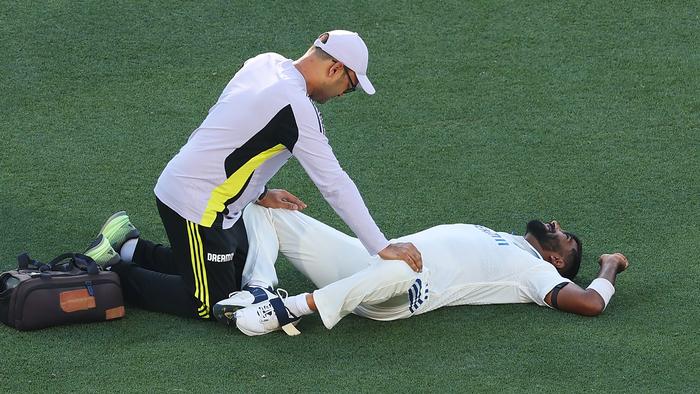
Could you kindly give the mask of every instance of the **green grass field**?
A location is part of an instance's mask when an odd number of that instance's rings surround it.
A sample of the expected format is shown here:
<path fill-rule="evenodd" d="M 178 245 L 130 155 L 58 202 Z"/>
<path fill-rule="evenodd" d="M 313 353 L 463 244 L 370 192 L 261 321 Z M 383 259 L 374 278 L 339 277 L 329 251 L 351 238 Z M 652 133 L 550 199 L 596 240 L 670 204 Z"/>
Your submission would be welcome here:
<path fill-rule="evenodd" d="M 159 173 L 199 124 L 241 62 L 259 53 L 272 51 L 297 59 L 321 32 L 337 28 L 359 31 L 370 49 L 369 75 L 378 91 L 373 98 L 357 92 L 321 106 L 329 138 L 340 161 L 361 190 L 374 217 L 388 237 L 397 237 L 441 223 L 479 223 L 501 231 L 521 231 L 529 218 L 556 219 L 584 240 L 584 262 L 577 281 L 584 286 L 597 274 L 597 255 L 618 250 L 628 255 L 632 267 L 618 278 L 616 295 L 603 316 L 588 319 L 527 304 L 448 308 L 403 321 L 381 323 L 350 316 L 329 332 L 315 315 L 299 324 L 303 335 L 291 338 L 277 333 L 253 339 L 221 326 L 128 308 L 125 320 L 20 333 L 0 326 L 0 392 L 310 392 L 531 392 L 697 392 L 700 385 L 700 227 L 700 5 L 695 1 L 540 2 L 478 1 L 179 2 L 9 1 L 0 2 L 0 232 L 0 269 L 12 269 L 21 250 L 45 261 L 64 251 L 82 251 L 110 213 L 125 208 L 146 238 L 165 241 L 152 190 Z M 308 214 L 347 232 L 296 161 L 290 161 L 269 185 L 288 189 L 309 203 Z M 281 260 L 278 267 L 283 287 L 294 293 L 311 289 L 311 284 Z"/>

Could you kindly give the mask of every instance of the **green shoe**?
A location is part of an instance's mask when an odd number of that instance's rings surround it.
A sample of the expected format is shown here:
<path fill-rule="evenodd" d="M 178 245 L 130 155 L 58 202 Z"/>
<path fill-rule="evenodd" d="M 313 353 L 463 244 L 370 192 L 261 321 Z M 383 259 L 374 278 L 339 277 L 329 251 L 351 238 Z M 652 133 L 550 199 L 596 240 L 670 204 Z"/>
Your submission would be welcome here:
<path fill-rule="evenodd" d="M 100 230 L 100 234 L 107 238 L 112 248 L 118 253 L 125 242 L 131 239 L 138 238 L 140 234 L 139 230 L 131 223 L 126 211 L 120 211 L 109 217 Z"/>
<path fill-rule="evenodd" d="M 92 243 L 83 254 L 91 258 L 99 265 L 106 269 L 106 268 L 111 266 L 120 262 L 121 259 L 119 254 L 112 248 L 108 239 L 101 234 L 92 242 Z"/>

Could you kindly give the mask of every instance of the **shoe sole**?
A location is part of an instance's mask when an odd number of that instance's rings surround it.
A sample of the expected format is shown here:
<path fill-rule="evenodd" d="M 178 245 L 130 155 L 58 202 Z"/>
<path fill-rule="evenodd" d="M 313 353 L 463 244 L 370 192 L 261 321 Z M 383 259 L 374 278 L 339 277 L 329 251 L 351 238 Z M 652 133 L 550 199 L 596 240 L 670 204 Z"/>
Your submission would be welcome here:
<path fill-rule="evenodd" d="M 235 324 L 235 312 L 242 307 L 238 307 L 229 305 L 222 305 L 217 303 L 213 306 L 212 311 L 217 321 L 228 326 Z"/>
<path fill-rule="evenodd" d="M 256 332 L 250 331 L 238 325 L 234 315 L 231 319 L 231 324 L 235 324 L 238 330 L 244 334 L 248 336 L 258 336 L 268 334 L 277 331 L 282 331 L 289 336 L 296 336 L 302 334 L 295 326 L 300 322 L 301 318 L 295 321 L 287 324 L 283 326 L 279 327 L 272 331 L 266 333 Z"/>
<path fill-rule="evenodd" d="M 223 312 L 220 313 L 235 313 L 237 310 L 252 306 L 262 302 L 268 301 L 271 295 L 267 294 L 265 299 L 259 300 L 258 302 L 254 302 L 256 297 L 253 294 L 253 302 L 239 301 L 238 302 L 232 301 L 235 297 L 230 297 L 226 299 L 220 301 L 215 304 L 213 310 L 216 309 Z"/>
<path fill-rule="evenodd" d="M 237 311 L 244 308 L 254 305 L 255 304 L 227 304 L 228 298 L 217 303 L 213 306 L 212 311 L 217 319 L 229 325 L 231 320 L 233 320 L 232 315 Z"/>

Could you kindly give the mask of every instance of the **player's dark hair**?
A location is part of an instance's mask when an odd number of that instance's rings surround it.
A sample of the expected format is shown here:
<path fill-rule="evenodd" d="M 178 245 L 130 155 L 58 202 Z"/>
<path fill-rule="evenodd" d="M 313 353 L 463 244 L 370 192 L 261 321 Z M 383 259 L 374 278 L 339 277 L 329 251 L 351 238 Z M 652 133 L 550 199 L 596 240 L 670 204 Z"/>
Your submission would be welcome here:
<path fill-rule="evenodd" d="M 560 273 L 561 273 L 563 277 L 573 280 L 577 274 L 579 270 L 582 258 L 582 243 L 578 236 L 572 233 L 564 232 L 566 234 L 570 236 L 574 239 L 576 243 L 576 247 L 571 249 L 565 256 L 566 265 Z"/>

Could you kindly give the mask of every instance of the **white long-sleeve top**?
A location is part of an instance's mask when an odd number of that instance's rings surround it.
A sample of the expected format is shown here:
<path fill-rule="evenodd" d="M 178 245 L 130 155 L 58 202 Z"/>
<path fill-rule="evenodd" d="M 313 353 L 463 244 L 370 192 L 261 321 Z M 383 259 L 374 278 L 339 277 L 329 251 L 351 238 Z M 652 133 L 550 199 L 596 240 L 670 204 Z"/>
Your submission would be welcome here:
<path fill-rule="evenodd" d="M 166 166 L 159 178 L 154 190 L 157 198 L 184 218 L 206 227 L 220 225 L 224 228 L 230 228 L 240 216 L 243 208 L 262 193 L 266 184 L 293 154 L 297 159 L 328 202 L 361 241 L 370 254 L 374 255 L 390 244 L 372 218 L 356 186 L 339 164 L 328 142 L 320 113 L 307 94 L 305 80 L 289 59 L 274 53 L 265 53 L 249 59 L 230 81 L 202 124 L 191 134 L 187 142 Z"/>

